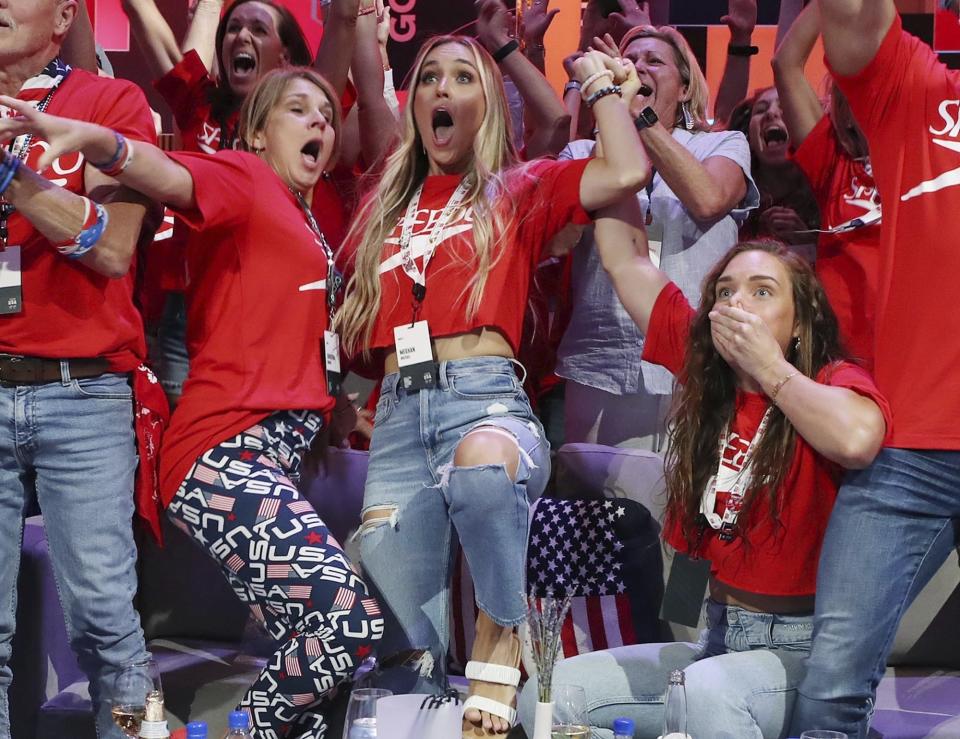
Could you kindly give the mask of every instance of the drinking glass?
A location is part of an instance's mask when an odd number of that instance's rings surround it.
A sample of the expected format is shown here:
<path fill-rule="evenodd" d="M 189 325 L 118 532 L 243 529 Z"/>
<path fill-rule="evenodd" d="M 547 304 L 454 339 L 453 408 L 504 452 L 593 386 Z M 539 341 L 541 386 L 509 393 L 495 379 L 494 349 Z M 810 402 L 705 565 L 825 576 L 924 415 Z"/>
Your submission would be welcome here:
<path fill-rule="evenodd" d="M 393 695 L 392 691 L 384 689 L 368 688 L 352 690 L 348 704 L 344 726 L 343 739 L 376 739 L 377 735 L 376 714 L 376 704 L 379 699 Z"/>
<path fill-rule="evenodd" d="M 810 730 L 802 732 L 800 739 L 848 739 L 848 735 L 843 732 L 828 730 Z"/>
<path fill-rule="evenodd" d="M 156 693 L 162 696 L 160 672 L 157 663 L 152 659 L 142 659 L 126 663 L 121 666 L 114 683 L 112 714 L 113 721 L 127 737 L 138 737 L 145 713 L 146 699 L 149 694 Z"/>
<path fill-rule="evenodd" d="M 581 686 L 560 684 L 554 684 L 551 691 L 551 699 L 553 703 L 553 723 L 551 731 L 551 739 L 588 739 L 591 733 L 587 716 L 585 691 Z"/>

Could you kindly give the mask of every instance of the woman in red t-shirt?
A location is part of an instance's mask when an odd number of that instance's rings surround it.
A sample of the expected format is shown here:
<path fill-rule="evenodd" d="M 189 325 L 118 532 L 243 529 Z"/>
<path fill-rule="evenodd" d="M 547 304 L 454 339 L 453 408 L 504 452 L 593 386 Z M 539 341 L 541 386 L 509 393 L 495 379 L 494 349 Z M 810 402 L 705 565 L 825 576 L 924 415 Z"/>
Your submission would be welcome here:
<path fill-rule="evenodd" d="M 188 248 L 191 373 L 161 449 L 160 491 L 170 519 L 211 553 L 242 601 L 249 603 L 254 615 L 280 645 L 239 705 L 249 710 L 256 734 L 318 738 L 325 734 L 324 698 L 332 688 L 353 673 L 383 631 L 378 604 L 312 506 L 296 489 L 301 461 L 335 406 L 327 385 L 337 382 L 333 372 L 324 377 L 324 349 L 338 361 L 337 340 L 328 333 L 340 280 L 329 246 L 309 210 L 315 186 L 335 150 L 340 121 L 339 106 L 331 86 L 310 69 L 293 68 L 268 74 L 246 100 L 239 120 L 243 151 L 167 154 L 148 144 L 133 145 L 107 128 L 39 113 L 25 103 L 3 99 L 22 116 L 0 123 L 0 136 L 36 133 L 51 143 L 39 166 L 66 151 L 79 151 L 124 184 L 170 206 L 193 228 L 204 234 Z"/>
<path fill-rule="evenodd" d="M 511 723 L 520 652 L 514 628 L 522 622 L 528 501 L 541 493 L 549 472 L 548 445 L 516 375 L 516 357 L 531 276 L 553 236 L 567 223 L 588 221 L 587 211 L 611 203 L 640 188 L 650 175 L 649 164 L 619 92 L 640 86 L 633 66 L 594 51 L 576 62 L 585 98 L 591 100 L 605 146 L 617 157 L 567 162 L 540 160 L 521 165 L 511 142 L 507 102 L 495 60 L 516 53 L 517 43 L 504 34 L 493 57 L 472 38 L 442 37 L 425 43 L 410 74 L 413 84 L 398 146 L 386 162 L 380 182 L 362 206 L 346 242 L 354 251 L 353 273 L 339 322 L 347 351 L 365 350 L 386 372 L 376 413 L 360 540 L 364 567 L 393 617 L 380 652 L 385 660 L 406 649 L 424 650 L 416 671 L 391 670 L 381 678 L 396 690 L 427 692 L 445 688 L 451 549 L 456 534 L 470 566 L 480 611 L 473 657 L 466 674 L 472 681 L 464 719 L 471 736 L 507 732 Z"/>
<path fill-rule="evenodd" d="M 597 214 L 596 244 L 624 307 L 647 336 L 643 359 L 666 366 L 678 377 L 678 397 L 670 420 L 671 434 L 665 473 L 666 486 L 665 541 L 677 551 L 665 600 L 673 600 L 669 590 L 685 572 L 687 592 L 699 590 L 693 570 L 699 570 L 708 595 L 705 606 L 707 627 L 697 645 L 680 643 L 640 645 L 573 658 L 558 665 L 554 680 L 585 685 L 593 726 L 609 728 L 618 715 L 634 717 L 642 737 L 655 737 L 663 726 L 663 694 L 671 670 L 685 670 L 689 735 L 770 738 L 786 736 L 794 699 L 811 642 L 816 573 L 819 552 L 842 472 L 867 466 L 880 449 L 890 423 L 890 410 L 867 373 L 844 358 L 835 316 L 809 264 L 776 242 L 744 242 L 733 247 L 706 276 L 700 307 L 695 312 L 676 286 L 650 262 L 644 232 L 634 202 Z M 532 704 L 524 697 L 524 713 L 532 716 Z M 690 560 L 706 560 L 701 568 Z"/>

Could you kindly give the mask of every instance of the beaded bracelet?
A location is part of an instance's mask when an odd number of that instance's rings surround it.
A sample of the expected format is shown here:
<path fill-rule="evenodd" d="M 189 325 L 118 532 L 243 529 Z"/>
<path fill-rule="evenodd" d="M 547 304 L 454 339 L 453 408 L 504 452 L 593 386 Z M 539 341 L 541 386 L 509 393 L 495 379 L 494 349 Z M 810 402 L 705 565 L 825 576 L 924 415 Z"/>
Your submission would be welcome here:
<path fill-rule="evenodd" d="M 621 95 L 621 87 L 618 85 L 610 85 L 593 92 L 585 101 L 585 103 L 588 108 L 592 108 L 596 102 L 602 98 L 612 94 Z"/>
<path fill-rule="evenodd" d="M 591 85 L 601 78 L 606 77 L 612 82 L 614 78 L 614 73 L 610 70 L 604 69 L 589 76 L 581 82 L 581 94 L 586 93 Z"/>

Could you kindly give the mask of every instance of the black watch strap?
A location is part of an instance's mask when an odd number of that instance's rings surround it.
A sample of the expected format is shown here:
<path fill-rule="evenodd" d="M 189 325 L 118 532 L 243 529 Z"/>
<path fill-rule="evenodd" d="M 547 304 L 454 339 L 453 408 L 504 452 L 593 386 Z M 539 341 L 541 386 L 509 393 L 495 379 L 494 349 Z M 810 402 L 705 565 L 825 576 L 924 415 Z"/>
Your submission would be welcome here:
<path fill-rule="evenodd" d="M 654 126 L 659 121 L 659 117 L 653 108 L 647 105 L 634 120 L 634 125 L 638 131 Z"/>
<path fill-rule="evenodd" d="M 748 57 L 760 54 L 759 53 L 759 47 L 754 45 L 741 45 L 729 44 L 727 51 L 728 55 Z"/>

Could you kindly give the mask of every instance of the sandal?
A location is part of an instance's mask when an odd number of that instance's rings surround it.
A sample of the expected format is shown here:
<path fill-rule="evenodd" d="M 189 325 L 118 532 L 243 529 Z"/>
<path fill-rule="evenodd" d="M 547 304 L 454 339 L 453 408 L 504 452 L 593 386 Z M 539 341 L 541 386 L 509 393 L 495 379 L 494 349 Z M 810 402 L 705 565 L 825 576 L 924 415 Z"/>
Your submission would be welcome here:
<path fill-rule="evenodd" d="M 463 707 L 464 712 L 473 709 L 504 719 L 510 726 L 503 732 L 493 732 L 465 718 L 465 731 L 472 730 L 471 734 L 464 735 L 487 736 L 507 734 L 516 722 L 516 710 L 512 705 L 480 695 L 470 695 L 466 700 Z M 513 687 L 515 694 L 521 678 L 521 671 L 516 667 L 472 660 L 466 665 L 465 676 L 471 681 Z M 519 638 L 514 633 L 513 641 L 516 646 L 516 660 L 518 664 L 521 656 Z"/>

